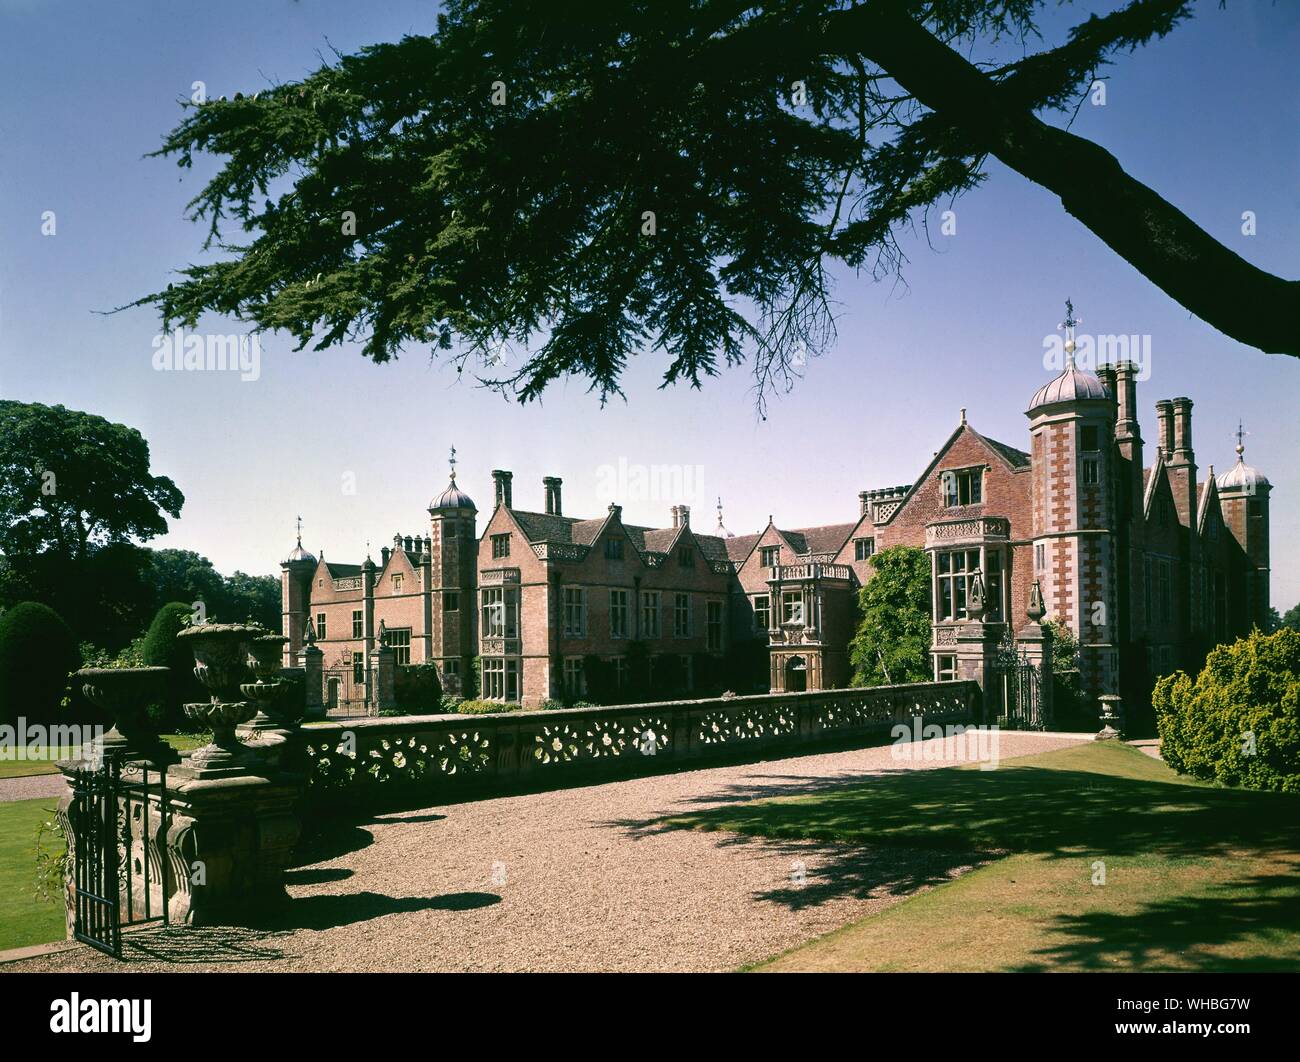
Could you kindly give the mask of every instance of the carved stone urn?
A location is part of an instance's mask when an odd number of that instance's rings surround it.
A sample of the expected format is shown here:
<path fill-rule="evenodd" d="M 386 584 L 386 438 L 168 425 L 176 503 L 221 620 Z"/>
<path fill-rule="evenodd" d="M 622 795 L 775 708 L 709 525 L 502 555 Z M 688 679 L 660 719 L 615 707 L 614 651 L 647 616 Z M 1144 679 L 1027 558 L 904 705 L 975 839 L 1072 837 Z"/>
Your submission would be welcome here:
<path fill-rule="evenodd" d="M 158 764 L 174 762 L 176 757 L 168 745 L 160 739 L 157 728 L 148 715 L 149 705 L 163 702 L 170 669 L 165 667 L 144 667 L 140 668 L 83 668 L 74 673 L 87 700 L 113 718 L 115 725 L 104 735 L 102 746 L 103 756 L 123 760 L 147 760 Z"/>
<path fill-rule="evenodd" d="M 212 693 L 209 701 L 185 704 L 184 710 L 189 719 L 212 728 L 213 742 L 185 756 L 184 764 L 206 775 L 246 773 L 254 759 L 238 739 L 236 727 L 252 718 L 256 711 L 256 705 L 242 697 L 241 685 L 249 678 L 247 663 L 249 641 L 265 632 L 259 627 L 240 624 L 205 624 L 184 629 L 178 635 L 194 653 L 196 678 Z"/>
<path fill-rule="evenodd" d="M 279 703 L 287 684 L 280 679 L 280 671 L 284 645 L 288 639 L 282 635 L 264 633 L 252 637 L 247 644 L 246 665 L 256 681 L 242 683 L 240 689 L 243 696 L 253 701 L 257 707 L 257 714 L 242 728 L 246 731 L 269 731 L 283 728 Z"/>

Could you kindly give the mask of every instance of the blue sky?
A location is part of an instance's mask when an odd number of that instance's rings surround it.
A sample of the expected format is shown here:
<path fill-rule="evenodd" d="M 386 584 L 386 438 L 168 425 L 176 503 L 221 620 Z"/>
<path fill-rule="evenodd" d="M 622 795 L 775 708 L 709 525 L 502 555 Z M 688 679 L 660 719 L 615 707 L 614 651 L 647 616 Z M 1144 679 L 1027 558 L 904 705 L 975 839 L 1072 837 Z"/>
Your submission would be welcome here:
<path fill-rule="evenodd" d="M 344 50 L 432 27 L 431 3 L 231 0 L 220 4 L 0 0 L 0 339 L 0 396 L 91 410 L 139 428 L 150 442 L 156 470 L 175 479 L 188 500 L 170 534 L 154 543 L 197 549 L 223 569 L 274 573 L 302 513 L 307 546 L 353 562 L 398 532 L 422 531 L 428 499 L 446 485 L 446 448 L 457 445 L 461 485 L 489 510 L 491 468 L 513 469 L 516 505 L 541 508 L 543 475 L 563 476 L 566 513 L 595 515 L 619 492 L 629 520 L 663 526 L 674 501 L 692 504 L 696 526 L 713 521 L 712 500 L 722 494 L 731 531 L 757 531 L 771 514 L 788 527 L 853 519 L 860 489 L 911 482 L 958 421 L 961 406 L 979 431 L 1027 447 L 1025 405 L 1050 372 L 1043 365 L 1044 338 L 1054 332 L 1068 294 L 1083 320 L 1081 332 L 1151 335 L 1151 376 L 1138 390 L 1149 456 L 1157 398 L 1192 396 L 1197 464 L 1229 468 L 1238 416 L 1247 424 L 1247 458 L 1273 480 L 1273 601 L 1283 610 L 1300 600 L 1300 555 L 1288 548 L 1300 527 L 1300 363 L 1251 351 L 1195 320 L 1063 212 L 1053 196 L 994 163 L 986 186 L 956 203 L 957 234 L 907 240 L 906 285 L 843 274 L 838 341 L 759 421 L 747 370 L 730 371 L 698 391 L 656 389 L 663 366 L 653 355 L 637 358 L 625 379 L 630 400 L 602 408 L 580 385 L 558 386 L 538 405 L 523 408 L 467 383 L 417 349 L 392 364 L 375 367 L 352 350 L 294 353 L 286 336 L 264 336 L 260 379 L 152 370 L 157 319 L 147 310 L 97 314 L 156 288 L 198 253 L 202 232 L 182 218 L 200 175 L 142 157 L 181 116 L 177 101 L 202 80 L 211 95 L 248 91 L 310 72 L 330 45 Z M 1212 1 L 1170 37 L 1111 66 L 1104 106 L 1083 105 L 1073 129 L 1112 150 L 1127 168 L 1261 268 L 1295 277 L 1300 245 L 1300 5 L 1233 0 L 1224 12 Z M 680 485 L 642 496 L 635 477 L 654 468 Z M 55 211 L 57 235 L 41 235 L 43 212 Z M 208 331 L 240 332 L 239 323 L 208 320 Z M 1256 236 L 1240 233 L 1247 209 L 1257 216 Z"/>

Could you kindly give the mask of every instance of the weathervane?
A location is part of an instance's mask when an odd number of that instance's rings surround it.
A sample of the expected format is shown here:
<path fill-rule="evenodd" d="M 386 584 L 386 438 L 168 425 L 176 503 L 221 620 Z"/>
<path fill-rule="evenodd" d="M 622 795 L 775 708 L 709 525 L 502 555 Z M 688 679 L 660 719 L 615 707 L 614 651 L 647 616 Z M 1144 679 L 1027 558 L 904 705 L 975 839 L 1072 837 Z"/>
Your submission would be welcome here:
<path fill-rule="evenodd" d="M 450 469 L 450 477 L 453 483 L 455 480 L 456 472 L 455 467 L 457 463 L 456 454 L 456 449 L 453 445 L 450 449 L 449 461 Z"/>
<path fill-rule="evenodd" d="M 1245 431 L 1241 420 L 1239 419 L 1238 430 L 1234 433 L 1237 440 L 1236 452 L 1240 460 L 1243 456 L 1244 450 L 1243 438 L 1251 433 Z"/>
<path fill-rule="evenodd" d="M 296 519 L 297 537 L 297 542 L 298 546 L 301 546 L 301 537 L 302 519 L 299 514 Z"/>
<path fill-rule="evenodd" d="M 1071 298 L 1066 299 L 1066 317 L 1058 326 L 1058 331 L 1064 331 L 1066 336 L 1064 347 L 1069 367 L 1073 368 L 1073 353 L 1076 348 L 1075 335 L 1075 327 L 1083 321 L 1075 317 Z"/>

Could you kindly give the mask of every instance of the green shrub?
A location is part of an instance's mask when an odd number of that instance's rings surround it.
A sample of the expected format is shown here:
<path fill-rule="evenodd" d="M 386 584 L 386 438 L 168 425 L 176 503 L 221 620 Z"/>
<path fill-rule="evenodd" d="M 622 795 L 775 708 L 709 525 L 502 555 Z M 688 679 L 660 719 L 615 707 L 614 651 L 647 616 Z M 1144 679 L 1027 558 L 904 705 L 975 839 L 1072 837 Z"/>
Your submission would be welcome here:
<path fill-rule="evenodd" d="M 1164 760 L 1177 771 L 1199 778 L 1247 788 L 1300 792 L 1300 632 L 1283 629 L 1268 636 L 1256 630 L 1249 637 L 1213 649 L 1195 682 L 1182 670 L 1158 680 L 1152 696 Z"/>
<path fill-rule="evenodd" d="M 436 663 L 424 662 L 415 664 L 401 665 L 396 668 L 394 689 L 396 705 L 402 714 L 435 712 L 441 704 L 442 690 Z"/>
<path fill-rule="evenodd" d="M 462 714 L 484 714 L 516 711 L 522 708 L 521 704 L 509 702 L 477 700 L 464 700 L 459 702 L 456 710 Z"/>
<path fill-rule="evenodd" d="M 164 704 L 155 712 L 151 710 L 151 716 L 165 730 L 188 729 L 193 726 L 184 713 L 182 704 L 209 699 L 208 695 L 194 675 L 193 651 L 177 639 L 179 632 L 191 624 L 192 607 L 182 602 L 170 602 L 159 608 L 143 640 L 141 656 L 143 665 L 168 667 L 170 671 Z"/>
<path fill-rule="evenodd" d="M 53 721 L 60 712 L 70 674 L 81 666 L 78 644 L 70 626 L 53 609 L 35 602 L 23 602 L 6 612 L 0 620 L 0 722 L 14 722 L 20 716 L 39 722 Z"/>
<path fill-rule="evenodd" d="M 463 702 L 464 698 L 455 694 L 449 693 L 444 693 L 440 699 L 439 707 L 439 711 L 446 714 L 458 712 L 459 705 Z"/>

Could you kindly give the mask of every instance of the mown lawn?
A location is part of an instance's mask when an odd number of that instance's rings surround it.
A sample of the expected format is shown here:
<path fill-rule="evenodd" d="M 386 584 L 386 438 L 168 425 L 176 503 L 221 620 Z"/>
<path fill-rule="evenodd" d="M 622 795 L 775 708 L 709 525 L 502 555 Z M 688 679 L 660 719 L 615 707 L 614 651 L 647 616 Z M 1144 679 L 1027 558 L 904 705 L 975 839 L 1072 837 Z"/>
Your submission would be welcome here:
<path fill-rule="evenodd" d="M 0 758 L 0 779 L 57 773 L 56 759 L 66 758 L 66 750 L 60 755 L 58 750 L 53 751 L 43 746 L 25 752 L 25 759 L 15 759 Z M 186 752 L 205 744 L 211 740 L 210 735 L 168 734 L 162 737 L 177 751 Z"/>
<path fill-rule="evenodd" d="M 1107 741 L 1005 762 L 995 771 L 961 768 L 900 772 L 799 797 L 726 806 L 668 820 L 666 825 L 790 838 L 811 838 L 870 846 L 907 846 L 984 854 L 988 864 L 756 967 L 768 971 L 1300 970 L 1300 797 L 1229 790 L 1189 781 L 1136 750 Z M 838 873 L 833 865 L 809 878 L 798 903 L 833 891 L 914 893 L 925 881 L 877 881 L 859 871 Z"/>
<path fill-rule="evenodd" d="M 65 937 L 64 909 L 61 902 L 46 903 L 35 899 L 36 865 L 34 852 L 38 826 L 42 820 L 52 820 L 56 797 L 0 803 L 0 950 L 58 941 Z M 62 839 L 56 836 L 47 836 L 45 843 L 52 855 L 62 851 Z"/>

